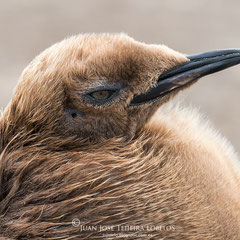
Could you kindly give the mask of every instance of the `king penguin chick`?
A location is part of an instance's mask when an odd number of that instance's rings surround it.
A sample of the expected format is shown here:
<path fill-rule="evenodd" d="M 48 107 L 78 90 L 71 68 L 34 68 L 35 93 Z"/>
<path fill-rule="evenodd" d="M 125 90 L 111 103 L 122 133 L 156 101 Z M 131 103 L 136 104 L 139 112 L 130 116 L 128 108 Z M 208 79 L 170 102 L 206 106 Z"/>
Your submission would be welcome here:
<path fill-rule="evenodd" d="M 240 50 L 226 50 L 209 52 L 187 57 L 162 45 L 149 45 L 138 42 L 123 34 L 92 34 L 71 37 L 50 47 L 33 60 L 23 73 L 10 103 L 1 116 L 0 129 L 0 239 L 6 239 L 117 239 L 146 239 L 197 240 L 201 239 L 227 240 L 240 239 L 240 171 L 239 162 L 230 144 L 200 118 L 196 112 L 167 102 L 171 100 L 179 91 L 188 87 L 203 76 L 240 63 Z"/>

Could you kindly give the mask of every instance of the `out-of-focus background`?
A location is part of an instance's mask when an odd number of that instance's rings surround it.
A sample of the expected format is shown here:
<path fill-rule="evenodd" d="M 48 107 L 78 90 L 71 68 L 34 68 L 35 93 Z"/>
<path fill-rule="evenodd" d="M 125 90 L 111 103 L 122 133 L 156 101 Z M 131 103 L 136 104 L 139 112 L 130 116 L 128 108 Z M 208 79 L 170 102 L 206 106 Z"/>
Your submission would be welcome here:
<path fill-rule="evenodd" d="M 140 41 L 163 44 L 181 52 L 188 54 L 215 49 L 234 48 L 240 48 L 240 18 L 239 13 L 240 1 L 234 0 L 203 0 L 199 1 L 187 0 L 81 0 L 9 0 L 5 1 L 0 0 L 0 108 L 4 108 L 9 101 L 17 81 L 24 67 L 30 62 L 33 57 L 52 44 L 70 35 L 87 32 L 124 32 Z M 234 145 L 237 151 L 240 152 L 240 109 L 239 105 L 240 97 L 240 66 L 238 66 L 204 78 L 188 90 L 181 94 L 186 102 L 197 106 L 204 114 L 208 116 L 214 124 Z"/>

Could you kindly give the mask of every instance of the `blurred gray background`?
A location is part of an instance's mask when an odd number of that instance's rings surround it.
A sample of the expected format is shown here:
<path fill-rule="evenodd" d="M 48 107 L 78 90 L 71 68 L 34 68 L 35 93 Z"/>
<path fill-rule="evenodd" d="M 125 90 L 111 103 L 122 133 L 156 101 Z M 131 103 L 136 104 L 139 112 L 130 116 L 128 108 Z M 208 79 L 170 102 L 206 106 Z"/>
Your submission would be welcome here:
<path fill-rule="evenodd" d="M 240 7 L 240 1 L 235 0 L 135 0 L 22 0 L 0 0 L 0 105 L 2 110 L 9 101 L 14 88 L 23 69 L 31 60 L 35 56 L 52 44 L 70 35 L 86 32 L 124 32 L 138 40 L 150 43 L 162 43 L 180 52 L 188 54 L 215 49 L 234 48 L 240 48 L 240 17 L 239 13 Z M 198 107 L 204 114 L 208 116 L 214 124 L 234 145 L 237 151 L 240 152 L 240 132 L 239 128 L 240 116 L 239 97 L 240 87 L 240 65 L 203 79 L 182 94 L 186 102 Z"/>

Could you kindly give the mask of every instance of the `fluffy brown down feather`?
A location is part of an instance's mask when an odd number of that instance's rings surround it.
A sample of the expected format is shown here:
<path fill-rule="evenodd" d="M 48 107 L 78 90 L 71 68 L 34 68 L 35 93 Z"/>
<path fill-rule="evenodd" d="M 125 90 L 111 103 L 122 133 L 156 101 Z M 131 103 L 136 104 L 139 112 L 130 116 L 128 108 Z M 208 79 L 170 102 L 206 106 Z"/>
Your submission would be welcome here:
<path fill-rule="evenodd" d="M 185 240 L 214 239 L 240 239 L 239 175 L 232 167 L 238 163 L 228 144 L 205 124 L 201 122 L 194 112 L 176 107 L 162 105 L 172 97 L 170 95 L 157 102 L 136 108 L 127 108 L 133 95 L 145 91 L 154 84 L 160 73 L 187 60 L 184 56 L 162 46 L 146 45 L 135 41 L 125 35 L 82 35 L 65 40 L 50 48 L 37 57 L 23 73 L 13 98 L 1 117 L 0 157 L 0 239 L 116 239 L 112 234 L 121 234 L 117 239 L 181 239 Z M 78 93 L 92 85 L 99 78 L 109 81 L 120 82 L 128 87 L 122 97 L 106 106 L 94 106 L 81 100 Z M 72 225 L 72 220 L 78 218 L 83 226 L 98 226 L 97 230 L 85 230 Z M 84 115 L 80 120 L 69 119 L 69 109 L 77 109 Z M 118 231 L 118 226 L 143 226 L 139 231 L 126 229 Z M 104 226 L 114 226 L 114 231 L 100 231 L 99 227 Z"/>

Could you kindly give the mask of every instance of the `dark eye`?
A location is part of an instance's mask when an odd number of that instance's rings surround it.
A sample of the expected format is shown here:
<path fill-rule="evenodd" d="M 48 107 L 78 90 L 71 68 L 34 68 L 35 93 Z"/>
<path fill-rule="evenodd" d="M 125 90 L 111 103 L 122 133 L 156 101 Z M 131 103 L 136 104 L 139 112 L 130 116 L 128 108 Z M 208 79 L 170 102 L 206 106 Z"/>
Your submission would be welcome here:
<path fill-rule="evenodd" d="M 110 90 L 100 90 L 102 91 L 97 91 L 90 94 L 91 97 L 97 100 L 101 101 L 109 99 L 114 93 L 116 91 Z"/>

